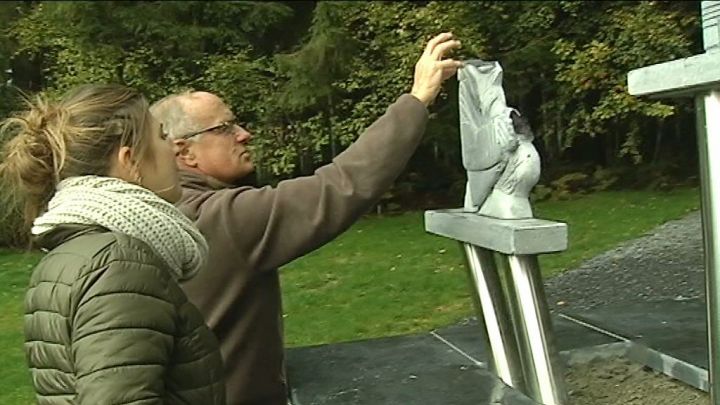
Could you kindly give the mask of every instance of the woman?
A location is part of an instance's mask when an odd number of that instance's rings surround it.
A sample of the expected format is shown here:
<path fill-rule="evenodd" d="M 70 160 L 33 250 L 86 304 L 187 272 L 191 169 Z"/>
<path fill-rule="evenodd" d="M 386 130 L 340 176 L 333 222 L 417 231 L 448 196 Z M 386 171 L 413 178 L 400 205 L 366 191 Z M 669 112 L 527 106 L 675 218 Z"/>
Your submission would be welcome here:
<path fill-rule="evenodd" d="M 217 343 L 202 317 L 180 289 L 177 281 L 191 277 L 205 264 L 208 249 L 204 238 L 172 204 L 181 194 L 172 148 L 158 124 L 149 113 L 147 101 L 136 91 L 119 85 L 90 85 L 75 89 L 55 105 L 39 97 L 26 112 L 5 121 L 1 133 L 14 136 L 4 147 L 0 176 L 22 201 L 36 243 L 48 253 L 34 269 L 25 300 L 25 350 L 39 404 L 117 404 L 225 404 L 221 359 Z"/>

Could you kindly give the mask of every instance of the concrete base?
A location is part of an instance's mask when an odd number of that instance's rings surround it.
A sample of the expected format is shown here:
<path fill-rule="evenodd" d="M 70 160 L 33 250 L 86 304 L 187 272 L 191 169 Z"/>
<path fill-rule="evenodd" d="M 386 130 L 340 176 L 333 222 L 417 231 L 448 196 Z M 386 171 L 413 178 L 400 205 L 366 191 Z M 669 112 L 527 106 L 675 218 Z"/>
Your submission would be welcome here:
<path fill-rule="evenodd" d="M 481 330 L 475 321 L 470 321 L 424 334 L 401 336 L 317 346 L 292 348 L 287 351 L 288 370 L 294 405 L 346 404 L 365 405 L 387 404 L 448 405 L 471 405 L 500 404 L 537 405 L 534 401 L 504 384 L 486 369 L 486 350 L 482 343 Z M 663 301 L 618 307 L 610 307 L 579 313 L 554 315 L 553 322 L 560 357 L 566 366 L 587 363 L 597 359 L 623 357 L 635 363 L 643 365 L 702 390 L 708 391 L 707 350 L 705 335 L 704 304 L 699 301 Z"/>
<path fill-rule="evenodd" d="M 498 404 L 537 405 L 534 401 L 504 384 L 484 367 L 458 353 L 433 336 L 429 335 L 397 337 L 304 348 L 293 349 L 288 352 L 288 371 L 294 405 L 348 404 L 365 405 L 393 404 L 444 405 L 473 405 Z"/>
<path fill-rule="evenodd" d="M 481 329 L 474 321 L 441 329 L 429 333 L 289 349 L 287 353 L 288 373 L 295 405 L 345 404 L 368 405 L 387 404 L 442 405 L 481 405 L 498 404 L 537 405 L 531 399 L 504 384 L 486 369 L 486 353 L 482 343 Z M 617 347 L 617 340 L 560 318 L 553 319 L 561 357 L 570 364 L 586 361 L 604 353 L 620 355 L 626 352 L 626 346 Z"/>
<path fill-rule="evenodd" d="M 527 255 L 558 252 L 567 250 L 567 224 L 534 218 L 526 219 L 497 219 L 473 213 L 464 212 L 460 209 L 449 209 L 447 210 L 434 210 L 425 212 L 425 223 L 426 231 L 431 233 L 474 245 L 489 250 L 511 255 Z"/>

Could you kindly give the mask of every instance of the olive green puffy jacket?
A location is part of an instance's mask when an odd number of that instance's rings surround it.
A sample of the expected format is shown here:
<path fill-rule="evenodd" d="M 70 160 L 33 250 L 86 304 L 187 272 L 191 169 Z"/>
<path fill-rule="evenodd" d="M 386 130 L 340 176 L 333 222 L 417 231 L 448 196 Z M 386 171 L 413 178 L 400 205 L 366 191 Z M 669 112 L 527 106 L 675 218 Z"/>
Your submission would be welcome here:
<path fill-rule="evenodd" d="M 51 250 L 34 269 L 25 299 L 25 352 L 39 404 L 196 404 L 209 405 L 226 403 L 222 363 L 217 342 L 198 310 L 189 302 L 166 266 L 145 243 L 127 236 L 95 227 L 78 226 L 60 227 L 39 239 L 40 245 Z"/>

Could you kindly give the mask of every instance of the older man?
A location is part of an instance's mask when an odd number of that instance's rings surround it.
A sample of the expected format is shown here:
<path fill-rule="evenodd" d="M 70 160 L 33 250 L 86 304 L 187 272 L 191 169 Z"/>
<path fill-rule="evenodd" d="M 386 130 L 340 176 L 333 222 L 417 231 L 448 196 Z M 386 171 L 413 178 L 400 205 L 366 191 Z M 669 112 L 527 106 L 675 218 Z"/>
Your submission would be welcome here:
<path fill-rule="evenodd" d="M 151 107 L 152 114 L 163 123 L 165 130 L 176 146 L 177 162 L 181 171 L 183 197 L 177 206 L 197 223 L 211 247 L 208 268 L 184 285 L 190 300 L 198 306 L 220 341 L 225 362 L 229 404 L 286 404 L 287 388 L 284 365 L 281 295 L 277 268 L 323 245 L 345 230 L 375 203 L 402 171 L 421 139 L 428 117 L 427 107 L 436 97 L 443 81 L 455 74 L 461 62 L 445 58 L 446 54 L 461 44 L 449 33 L 443 33 L 430 40 L 416 65 L 412 92 L 401 96 L 357 140 L 329 164 L 318 169 L 313 175 L 280 182 L 276 187 L 237 187 L 232 185 L 253 171 L 253 160 L 246 146 L 253 136 L 239 123 L 230 108 L 217 96 L 204 92 L 190 92 L 166 97 Z"/>

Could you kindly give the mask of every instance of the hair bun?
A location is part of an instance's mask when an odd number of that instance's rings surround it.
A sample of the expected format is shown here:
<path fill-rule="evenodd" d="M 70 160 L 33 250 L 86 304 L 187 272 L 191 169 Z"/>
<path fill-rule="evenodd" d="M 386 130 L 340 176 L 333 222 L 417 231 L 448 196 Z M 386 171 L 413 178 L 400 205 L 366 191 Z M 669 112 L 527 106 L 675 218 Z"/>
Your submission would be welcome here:
<path fill-rule="evenodd" d="M 15 190 L 21 193 L 23 198 L 37 207 L 43 207 L 52 195 L 59 180 L 59 175 L 64 163 L 66 145 L 63 134 L 68 124 L 69 113 L 59 106 L 52 104 L 45 97 L 37 96 L 33 101 L 26 99 L 28 110 L 5 120 L 0 130 L 3 139 L 7 141 L 4 146 L 0 166 L 0 175 L 3 181 Z M 27 213 L 28 216 L 36 215 L 40 212 Z"/>
<path fill-rule="evenodd" d="M 0 178 L 7 182 L 7 189 L 15 191 L 2 196 L 13 195 L 23 199 L 22 204 L 25 208 L 26 221 L 31 222 L 44 211 L 59 181 L 67 177 L 90 175 L 108 175 L 111 169 L 112 155 L 120 146 L 127 146 L 131 148 L 135 157 L 140 160 L 147 149 L 146 122 L 149 115 L 147 102 L 143 96 L 135 90 L 121 85 L 93 85 L 79 86 L 66 93 L 59 102 L 52 102 L 42 95 L 30 99 L 26 97 L 27 110 L 3 121 L 0 127 L 0 135 L 8 139 L 2 151 L 3 157 L 0 161 Z"/>

